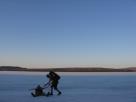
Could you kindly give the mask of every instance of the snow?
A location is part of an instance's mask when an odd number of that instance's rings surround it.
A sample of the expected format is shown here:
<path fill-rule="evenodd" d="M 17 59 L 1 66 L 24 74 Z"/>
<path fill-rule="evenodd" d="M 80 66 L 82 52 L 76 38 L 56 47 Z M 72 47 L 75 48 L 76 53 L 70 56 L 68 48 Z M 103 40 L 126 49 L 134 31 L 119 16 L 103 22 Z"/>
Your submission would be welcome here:
<path fill-rule="evenodd" d="M 52 96 L 48 97 L 42 96 L 33 98 L 30 93 L 33 91 L 29 90 L 30 89 L 35 87 L 39 84 L 42 85 L 48 81 L 46 77 L 46 73 L 30 73 L 10 72 L 12 73 L 1 72 L 0 75 L 0 102 L 136 102 L 136 73 L 109 73 L 98 73 L 94 74 L 90 73 L 86 74 L 80 73 L 72 74 L 65 73 L 67 74 L 61 73 L 59 73 L 62 77 L 59 84 L 59 88 L 62 92 L 62 95 L 58 96 L 56 94 L 58 93 L 56 93 Z M 48 88 L 47 90 L 44 91 L 48 91 Z"/>

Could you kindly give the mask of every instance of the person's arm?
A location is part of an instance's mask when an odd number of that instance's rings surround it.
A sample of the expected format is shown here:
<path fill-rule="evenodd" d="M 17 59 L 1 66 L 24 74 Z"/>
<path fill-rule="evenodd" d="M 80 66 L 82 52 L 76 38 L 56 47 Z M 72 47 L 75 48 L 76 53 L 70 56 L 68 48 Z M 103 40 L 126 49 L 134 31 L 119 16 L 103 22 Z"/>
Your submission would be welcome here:
<path fill-rule="evenodd" d="M 50 86 L 51 82 L 51 80 L 49 80 L 45 85 L 44 83 L 44 87 L 46 87 Z"/>

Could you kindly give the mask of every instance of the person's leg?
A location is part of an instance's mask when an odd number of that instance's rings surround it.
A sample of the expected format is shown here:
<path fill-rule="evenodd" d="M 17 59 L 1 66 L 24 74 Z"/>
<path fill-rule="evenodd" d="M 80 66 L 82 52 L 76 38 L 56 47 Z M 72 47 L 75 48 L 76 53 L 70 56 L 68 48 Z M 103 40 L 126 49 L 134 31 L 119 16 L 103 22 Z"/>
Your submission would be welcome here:
<path fill-rule="evenodd" d="M 57 82 L 54 86 L 54 88 L 58 93 L 59 96 L 61 93 L 61 92 L 58 88 L 58 84 Z"/>
<path fill-rule="evenodd" d="M 62 94 L 61 93 L 61 91 L 57 88 L 54 89 L 58 92 L 58 95 Z"/>
<path fill-rule="evenodd" d="M 50 95 L 53 95 L 53 86 L 52 84 L 51 89 Z"/>

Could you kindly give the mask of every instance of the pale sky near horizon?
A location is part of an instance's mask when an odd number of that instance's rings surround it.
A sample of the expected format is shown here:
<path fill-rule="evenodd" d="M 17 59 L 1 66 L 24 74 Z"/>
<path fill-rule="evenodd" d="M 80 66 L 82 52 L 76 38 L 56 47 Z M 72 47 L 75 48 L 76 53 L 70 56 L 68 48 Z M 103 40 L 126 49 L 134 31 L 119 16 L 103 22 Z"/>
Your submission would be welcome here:
<path fill-rule="evenodd" d="M 136 66 L 136 46 L 135 48 L 136 42 L 136 0 L 0 0 L 0 66 L 8 65 L 37 68 L 54 67 L 114 67 L 116 68 L 121 67 Z"/>

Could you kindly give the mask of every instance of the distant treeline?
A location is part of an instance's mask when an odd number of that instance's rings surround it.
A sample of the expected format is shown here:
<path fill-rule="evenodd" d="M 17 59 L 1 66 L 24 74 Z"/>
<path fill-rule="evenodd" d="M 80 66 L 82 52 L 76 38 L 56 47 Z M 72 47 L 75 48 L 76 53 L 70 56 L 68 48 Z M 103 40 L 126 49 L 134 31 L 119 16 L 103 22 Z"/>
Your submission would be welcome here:
<path fill-rule="evenodd" d="M 91 67 L 80 67 L 82 68 L 78 67 L 64 68 L 32 68 L 34 69 L 30 68 L 32 69 L 28 68 L 25 68 L 13 66 L 0 66 L 0 71 L 23 71 L 38 72 L 47 72 L 51 70 L 58 72 L 136 72 L 136 67 L 122 68 L 119 69 L 115 68 L 117 69 L 113 68 L 105 68 Z"/>

